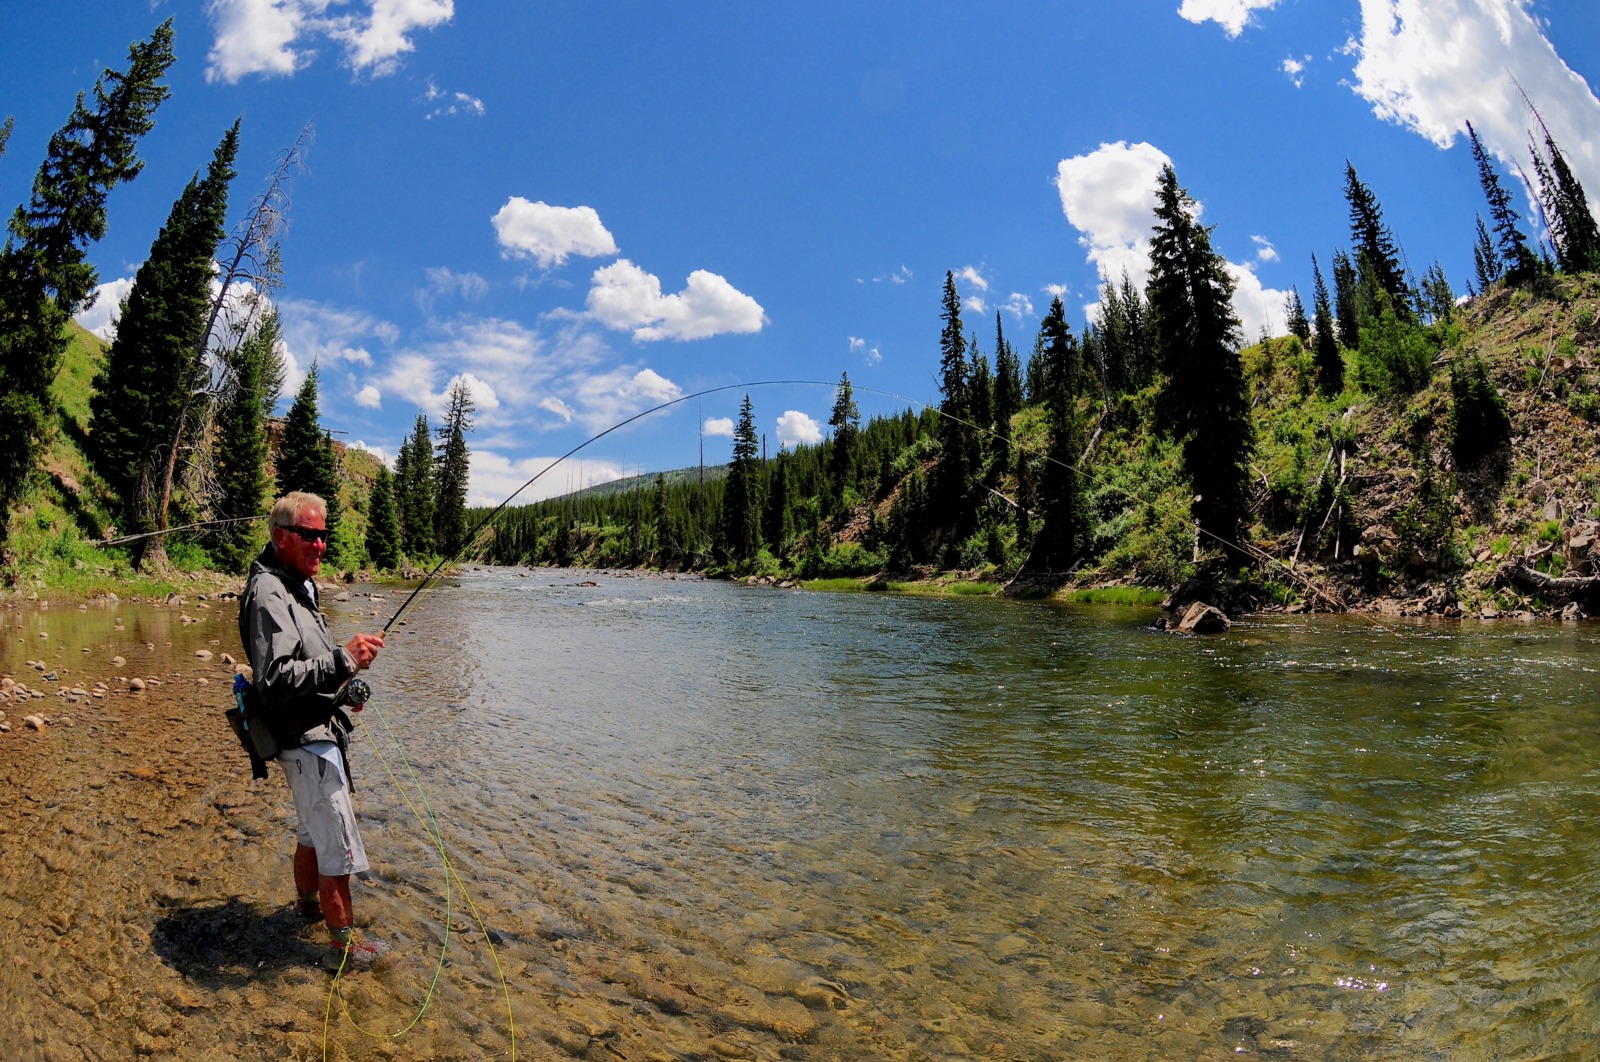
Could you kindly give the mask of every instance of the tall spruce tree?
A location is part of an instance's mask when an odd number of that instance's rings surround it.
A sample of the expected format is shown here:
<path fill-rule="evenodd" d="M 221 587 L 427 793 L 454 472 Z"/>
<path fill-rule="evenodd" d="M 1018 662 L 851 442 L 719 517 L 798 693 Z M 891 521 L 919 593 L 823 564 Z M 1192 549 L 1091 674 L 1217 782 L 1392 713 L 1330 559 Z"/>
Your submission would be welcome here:
<path fill-rule="evenodd" d="M 1520 218 L 1512 203 L 1512 196 L 1503 186 L 1487 151 L 1469 120 L 1466 124 L 1472 154 L 1476 163 L 1481 186 L 1488 202 L 1496 240 L 1494 256 L 1509 281 L 1514 284 L 1524 283 L 1539 272 L 1539 263 L 1520 228 Z M 1494 279 L 1498 280 L 1503 273 L 1496 271 Z M 1482 287 L 1482 272 L 1480 268 L 1480 283 Z"/>
<path fill-rule="evenodd" d="M 1391 300 L 1398 314 L 1407 315 L 1412 304 L 1411 293 L 1401 265 L 1399 252 L 1391 232 L 1383 220 L 1381 206 L 1372 190 L 1361 181 L 1353 165 L 1347 159 L 1345 194 L 1348 203 L 1351 232 L 1358 268 L 1369 270 L 1375 283 Z"/>
<path fill-rule="evenodd" d="M 1567 273 L 1600 270 L 1600 228 L 1590 210 L 1585 190 L 1543 121 L 1535 110 L 1543 136 L 1543 150 L 1529 142 L 1539 180 L 1539 193 L 1555 249 L 1558 268 Z"/>
<path fill-rule="evenodd" d="M 1043 400 L 1048 428 L 1048 450 L 1038 494 L 1043 522 L 1036 535 L 1028 565 L 1033 571 L 1054 573 L 1065 572 L 1080 554 L 1085 536 L 1077 463 L 1080 459 L 1081 431 L 1077 415 L 1077 394 L 1082 373 L 1082 353 L 1067 323 L 1060 296 L 1056 296 L 1041 324 L 1039 348 L 1043 358 Z"/>
<path fill-rule="evenodd" d="M 793 536 L 793 523 L 792 510 L 794 499 L 790 467 L 793 459 L 787 450 L 781 448 L 776 459 L 771 463 L 762 518 L 762 533 L 773 554 L 781 558 L 786 556 Z"/>
<path fill-rule="evenodd" d="M 284 418 L 281 438 L 276 463 L 276 487 L 279 496 L 296 491 L 314 492 L 321 485 L 319 472 L 322 435 L 319 424 L 318 393 L 318 366 L 313 362 Z"/>
<path fill-rule="evenodd" d="M 829 454 L 829 485 L 834 507 L 841 506 L 855 468 L 860 426 L 860 415 L 847 372 L 844 372 L 836 391 L 836 399 L 830 415 L 829 424 L 833 430 L 831 448 Z"/>
<path fill-rule="evenodd" d="M 81 94 L 66 124 L 53 136 L 33 184 L 30 202 L 13 213 L 0 259 L 0 515 L 11 513 L 55 421 L 56 407 L 50 389 L 67 346 L 66 323 L 91 302 L 98 275 L 85 256 L 87 245 L 103 237 L 107 223 L 105 200 L 111 188 L 138 175 L 143 165 L 136 152 L 139 139 L 153 127 L 155 110 L 169 93 L 160 81 L 173 60 L 171 20 L 166 21 L 146 41 L 132 44 L 126 71 L 105 70 L 94 86 L 92 111 Z M 0 542 L 6 535 L 5 517 L 0 516 Z"/>
<path fill-rule="evenodd" d="M 1490 235 L 1481 215 L 1476 217 L 1476 239 L 1474 245 L 1474 265 L 1478 291 L 1485 292 L 1505 275 L 1505 266 L 1495 242 Z"/>
<path fill-rule="evenodd" d="M 435 541 L 440 552 L 449 557 L 462 546 L 466 533 L 466 503 L 470 470 L 470 458 L 465 436 L 474 427 L 470 416 L 476 409 L 465 382 L 458 378 L 448 392 L 448 406 L 444 422 L 438 430 L 438 444 L 435 453 L 435 500 L 434 525 Z"/>
<path fill-rule="evenodd" d="M 1313 331 L 1314 335 L 1313 349 L 1318 385 L 1324 395 L 1331 396 L 1342 392 L 1344 368 L 1343 357 L 1336 337 L 1328 290 L 1315 255 L 1313 253 L 1314 287 Z"/>
<path fill-rule="evenodd" d="M 961 302 L 954 283 L 953 272 L 947 271 L 941 309 L 940 378 L 941 397 L 937 436 L 941 446 L 941 455 L 930 499 L 936 520 L 951 530 L 957 542 L 969 533 L 974 523 L 970 499 L 974 486 L 976 463 L 972 458 L 970 381 L 971 373 L 961 315 Z"/>
<path fill-rule="evenodd" d="M 203 177 L 197 172 L 174 204 L 145 261 L 135 273 L 133 289 L 123 303 L 117 330 L 90 402 L 89 450 L 94 464 L 122 501 L 127 531 L 144 532 L 157 527 L 156 501 L 172 442 L 186 440 L 183 420 L 202 374 L 208 373 L 206 328 L 211 315 L 211 283 L 215 253 L 224 236 L 228 195 L 238 143 L 239 123 L 235 122 L 222 138 Z"/>
<path fill-rule="evenodd" d="M 1336 251 L 1333 257 L 1334 303 L 1338 341 L 1342 346 L 1352 349 L 1359 347 L 1361 319 L 1358 310 L 1358 273 L 1348 254 L 1342 249 Z"/>
<path fill-rule="evenodd" d="M 393 492 L 393 478 L 388 468 L 381 463 L 370 492 L 370 503 L 368 509 L 368 526 L 365 542 L 367 552 L 375 567 L 385 570 L 393 570 L 399 566 L 400 556 L 399 527 Z"/>
<path fill-rule="evenodd" d="M 434 485 L 432 436 L 425 413 L 419 412 L 412 433 L 402 444 L 397 458 L 395 488 L 403 551 L 415 561 L 432 553 L 434 548 L 433 519 L 435 490 Z"/>
<path fill-rule="evenodd" d="M 1005 337 L 1000 313 L 996 312 L 996 356 L 994 385 L 993 426 L 997 465 L 1002 469 L 1010 465 L 1012 420 L 1022 409 L 1022 385 L 1020 368 L 1015 350 Z"/>
<path fill-rule="evenodd" d="M 758 465 L 758 439 L 754 423 L 751 400 L 746 392 L 734 430 L 732 456 L 724 487 L 720 527 L 721 545 L 735 562 L 744 563 L 754 559 L 760 545 L 760 511 L 757 485 Z"/>
<path fill-rule="evenodd" d="M 1160 398 L 1163 429 L 1182 442 L 1182 466 L 1196 496 L 1192 509 L 1201 529 L 1236 553 L 1248 508 L 1246 489 L 1252 442 L 1249 400 L 1239 355 L 1240 327 L 1232 308 L 1233 283 L 1223 258 L 1211 249 L 1210 230 L 1195 221 L 1193 203 L 1170 165 L 1164 167 L 1158 181 L 1156 219 L 1150 247 L 1151 265 L 1148 290 L 1165 382 Z"/>
<path fill-rule="evenodd" d="M 245 572 L 262 537 L 258 524 L 249 521 L 266 511 L 268 483 L 265 470 L 268 451 L 266 424 L 268 412 L 278 398 L 276 380 L 282 368 L 278 346 L 280 331 L 277 313 L 265 315 L 257 327 L 229 356 L 228 384 L 222 396 L 216 422 L 218 441 L 216 452 L 217 492 L 215 510 L 218 519 L 238 521 L 221 526 L 213 552 L 225 570 L 237 573 Z"/>
<path fill-rule="evenodd" d="M 1292 286 L 1291 291 L 1286 300 L 1286 308 L 1287 326 L 1290 333 L 1300 339 L 1303 344 L 1308 344 L 1312 335 L 1311 325 L 1298 292 L 1297 286 Z"/>

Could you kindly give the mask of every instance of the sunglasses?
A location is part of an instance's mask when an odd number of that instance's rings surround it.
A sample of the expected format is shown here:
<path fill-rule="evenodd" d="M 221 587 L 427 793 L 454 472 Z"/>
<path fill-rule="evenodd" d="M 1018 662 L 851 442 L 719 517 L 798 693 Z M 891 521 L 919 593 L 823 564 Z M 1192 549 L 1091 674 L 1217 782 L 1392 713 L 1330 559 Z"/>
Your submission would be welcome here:
<path fill-rule="evenodd" d="M 287 525 L 285 529 L 297 535 L 304 542 L 327 542 L 329 535 L 329 530 L 304 527 L 296 525 Z"/>

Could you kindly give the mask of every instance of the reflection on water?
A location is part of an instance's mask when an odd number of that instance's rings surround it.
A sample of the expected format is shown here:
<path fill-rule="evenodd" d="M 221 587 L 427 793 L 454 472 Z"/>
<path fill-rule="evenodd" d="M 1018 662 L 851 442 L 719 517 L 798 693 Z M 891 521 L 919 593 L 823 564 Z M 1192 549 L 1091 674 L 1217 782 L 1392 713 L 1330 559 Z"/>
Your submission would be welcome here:
<path fill-rule="evenodd" d="M 420 779 L 455 868 L 495 935 L 522 1058 L 1025 1059 L 1591 1057 L 1600 1010 L 1600 879 L 1591 863 L 1600 772 L 1591 681 L 1600 658 L 1592 627 L 1393 625 L 1325 618 L 1243 623 L 1225 638 L 1189 639 L 1151 633 L 1143 612 L 1005 602 L 793 593 L 690 580 L 494 569 L 426 594 L 379 661 L 354 758 L 375 882 L 357 892 L 358 914 L 401 945 L 394 969 L 349 980 L 335 1007 L 328 1058 L 505 1058 L 512 1052 L 506 1002 L 485 940 L 390 775 Z M 283 899 L 277 835 L 287 831 L 287 796 L 267 790 L 259 814 L 212 795 L 243 835 L 144 919 L 152 961 L 210 995 L 164 1043 L 253 1044 L 252 964 L 272 993 L 261 1057 L 318 1057 L 327 977 L 303 976 L 305 942 L 269 902 L 237 902 L 235 894 Z M 397 1043 L 381 1036 L 406 1025 L 428 991 L 447 921 L 452 928 L 444 975 L 424 1020 Z M 375 624 L 365 606 L 335 617 L 341 631 Z"/>

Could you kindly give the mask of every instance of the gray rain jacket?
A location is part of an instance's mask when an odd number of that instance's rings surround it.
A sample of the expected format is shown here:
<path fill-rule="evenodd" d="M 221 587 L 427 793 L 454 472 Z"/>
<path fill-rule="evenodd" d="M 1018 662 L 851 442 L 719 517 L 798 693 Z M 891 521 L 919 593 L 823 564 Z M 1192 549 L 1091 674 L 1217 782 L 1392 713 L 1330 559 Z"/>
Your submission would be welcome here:
<path fill-rule="evenodd" d="M 345 682 L 357 673 L 353 660 L 344 648 L 336 645 L 315 598 L 306 590 L 305 579 L 281 567 L 274 548 L 270 543 L 252 564 L 239 612 L 240 637 L 253 670 L 253 683 L 260 697 L 262 717 L 281 749 L 294 748 L 318 740 L 334 741 L 344 750 L 352 723 L 339 706 Z"/>

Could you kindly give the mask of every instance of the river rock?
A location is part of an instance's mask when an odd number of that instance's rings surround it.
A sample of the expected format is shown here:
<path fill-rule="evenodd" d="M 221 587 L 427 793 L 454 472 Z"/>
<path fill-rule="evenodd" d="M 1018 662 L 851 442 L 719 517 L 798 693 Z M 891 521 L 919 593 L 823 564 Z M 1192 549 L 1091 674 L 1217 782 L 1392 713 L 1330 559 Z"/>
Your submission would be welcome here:
<path fill-rule="evenodd" d="M 142 691 L 147 687 L 144 679 L 138 677 L 134 677 L 129 682 L 129 689 L 133 691 Z"/>
<path fill-rule="evenodd" d="M 210 660 L 213 656 L 212 651 L 207 649 L 200 649 L 195 651 L 196 658 L 203 660 Z"/>
<path fill-rule="evenodd" d="M 114 668 L 121 668 L 125 666 L 127 660 L 119 655 L 111 658 L 111 663 Z"/>
<path fill-rule="evenodd" d="M 43 680 L 53 682 L 58 681 L 58 676 L 56 672 L 52 670 L 47 672 L 42 676 Z"/>
<path fill-rule="evenodd" d="M 40 715 L 35 714 L 24 717 L 23 722 L 28 729 L 36 731 L 43 731 L 46 726 L 46 720 Z"/>
<path fill-rule="evenodd" d="M 237 664 L 236 660 L 230 653 L 222 653 L 220 657 L 220 662 L 225 665 L 232 666 Z"/>
<path fill-rule="evenodd" d="M 1560 613 L 1560 619 L 1564 622 L 1570 622 L 1575 623 L 1585 617 L 1582 609 L 1575 601 L 1565 606 Z"/>
<path fill-rule="evenodd" d="M 1190 602 L 1176 628 L 1181 632 L 1203 634 L 1227 632 L 1231 626 L 1231 622 L 1222 611 L 1201 601 Z"/>

